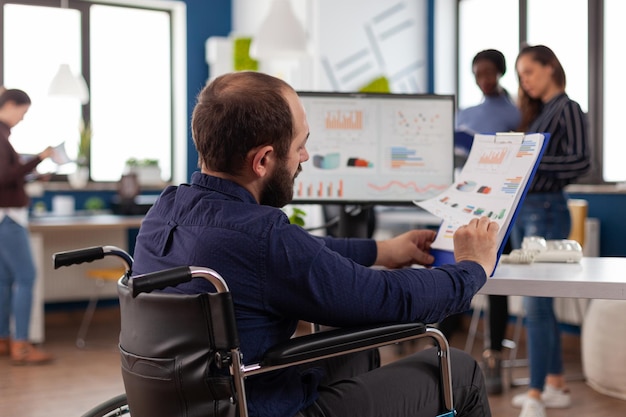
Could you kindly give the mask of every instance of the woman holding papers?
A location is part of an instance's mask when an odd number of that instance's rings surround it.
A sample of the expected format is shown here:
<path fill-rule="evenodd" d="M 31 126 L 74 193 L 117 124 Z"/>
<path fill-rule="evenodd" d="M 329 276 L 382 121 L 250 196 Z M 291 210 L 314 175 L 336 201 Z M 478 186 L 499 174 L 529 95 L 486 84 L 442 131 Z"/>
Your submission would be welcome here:
<path fill-rule="evenodd" d="M 31 103 L 29 96 L 23 91 L 15 89 L 4 90 L 0 86 L 0 356 L 11 355 L 12 363 L 17 365 L 38 364 L 49 362 L 52 358 L 49 354 L 33 346 L 28 340 L 32 300 L 32 290 L 35 278 L 35 269 L 30 248 L 28 229 L 28 207 L 29 200 L 24 188 L 25 178 L 42 160 L 53 155 L 54 151 L 50 146 L 27 162 L 22 162 L 9 141 L 10 130 L 22 120 Z M 11 316 L 14 321 L 14 329 L 13 338 L 9 340 Z"/>
<path fill-rule="evenodd" d="M 520 247 L 523 236 L 541 236 L 547 239 L 566 239 L 569 233 L 570 219 L 564 187 L 584 174 L 590 166 L 590 160 L 585 117 L 578 103 L 570 99 L 565 92 L 566 80 L 564 69 L 551 49 L 543 45 L 523 47 L 517 58 L 516 65 L 520 85 L 518 99 L 522 116 L 521 131 L 550 133 L 549 141 L 511 234 L 511 241 L 514 247 Z M 545 417 L 545 408 L 565 408 L 570 406 L 571 398 L 564 379 L 558 323 L 553 308 L 553 299 L 546 297 L 524 297 L 524 307 L 526 312 L 530 381 L 528 392 L 513 397 L 513 406 L 522 407 L 520 417 Z"/>
<path fill-rule="evenodd" d="M 519 127 L 521 116 L 519 110 L 507 91 L 500 84 L 500 80 L 506 71 L 506 61 L 504 56 L 500 51 L 493 49 L 487 49 L 477 53 L 472 60 L 472 70 L 477 85 L 483 94 L 483 101 L 479 104 L 459 111 L 456 118 L 456 130 L 462 130 L 474 133 L 490 133 L 514 131 Z M 508 321 L 508 296 L 489 295 L 489 324 L 490 346 L 483 353 L 483 369 L 485 376 L 487 390 L 488 394 L 500 394 L 503 389 L 501 366 L 501 351 Z"/>

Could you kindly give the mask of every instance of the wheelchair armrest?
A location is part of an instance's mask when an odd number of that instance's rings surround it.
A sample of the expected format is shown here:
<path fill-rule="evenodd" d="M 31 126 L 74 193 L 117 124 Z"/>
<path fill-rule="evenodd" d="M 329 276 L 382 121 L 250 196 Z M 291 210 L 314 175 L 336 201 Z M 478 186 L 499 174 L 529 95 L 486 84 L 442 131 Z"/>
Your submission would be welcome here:
<path fill-rule="evenodd" d="M 426 325 L 422 323 L 404 323 L 400 324 L 378 325 L 362 327 L 334 329 L 297 337 L 268 349 L 261 362 L 261 366 L 278 366 L 332 356 L 353 351 L 358 351 L 415 338 L 426 333 Z"/>

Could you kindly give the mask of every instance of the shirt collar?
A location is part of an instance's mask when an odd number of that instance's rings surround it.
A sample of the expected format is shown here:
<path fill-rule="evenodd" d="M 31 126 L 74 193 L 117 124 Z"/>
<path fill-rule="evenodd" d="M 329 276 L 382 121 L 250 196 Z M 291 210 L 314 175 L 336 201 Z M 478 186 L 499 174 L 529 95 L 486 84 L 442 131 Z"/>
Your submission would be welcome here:
<path fill-rule="evenodd" d="M 193 172 L 191 179 L 192 186 L 196 186 L 204 188 L 229 196 L 230 198 L 239 200 L 246 203 L 259 204 L 248 190 L 232 181 L 199 172 Z"/>
<path fill-rule="evenodd" d="M 508 98 L 505 92 L 503 90 L 502 92 L 496 95 L 485 95 L 484 97 L 485 101 L 492 101 L 490 102 L 500 101 Z"/>
<path fill-rule="evenodd" d="M 564 92 L 558 94 L 552 98 L 547 102 L 545 104 L 546 107 L 551 105 L 562 99 L 563 97 L 567 98 L 567 94 Z"/>

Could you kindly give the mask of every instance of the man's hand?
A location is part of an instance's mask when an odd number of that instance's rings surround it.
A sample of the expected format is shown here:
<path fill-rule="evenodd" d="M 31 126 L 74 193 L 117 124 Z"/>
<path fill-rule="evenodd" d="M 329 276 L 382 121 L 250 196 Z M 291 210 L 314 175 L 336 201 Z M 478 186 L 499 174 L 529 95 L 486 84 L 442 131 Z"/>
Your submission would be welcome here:
<path fill-rule="evenodd" d="M 429 254 L 430 246 L 436 235 L 435 231 L 427 230 L 412 230 L 391 239 L 377 242 L 377 246 L 378 252 L 375 264 L 389 268 L 396 268 L 408 266 L 413 264 L 430 265 L 434 260 L 433 256 Z"/>
<path fill-rule="evenodd" d="M 457 229 L 453 237 L 454 241 L 454 253 L 456 262 L 467 260 L 479 263 L 484 269 L 488 277 L 494 271 L 497 255 L 497 245 L 496 241 L 499 225 L 485 217 L 478 219 L 473 219 L 468 224 Z"/>

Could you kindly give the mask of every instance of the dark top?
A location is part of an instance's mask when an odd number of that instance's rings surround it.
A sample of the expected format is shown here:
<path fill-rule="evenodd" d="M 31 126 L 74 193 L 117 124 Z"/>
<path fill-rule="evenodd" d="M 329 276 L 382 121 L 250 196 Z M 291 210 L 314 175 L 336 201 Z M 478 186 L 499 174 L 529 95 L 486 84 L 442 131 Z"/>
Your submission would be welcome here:
<path fill-rule="evenodd" d="M 570 99 L 566 94 L 562 93 L 543 105 L 540 115 L 530 125 L 529 132 L 550 133 L 550 138 L 545 151 L 531 185 L 530 192 L 561 192 L 565 186 L 586 173 L 590 166 L 590 155 L 586 119 L 578 103 Z"/>
<path fill-rule="evenodd" d="M 437 322 L 448 315 L 469 309 L 472 297 L 486 281 L 485 272 L 479 264 L 467 261 L 434 269 L 416 268 L 390 270 L 367 268 L 374 263 L 377 255 L 376 242 L 369 239 L 342 239 L 314 236 L 298 226 L 290 224 L 283 210 L 259 204 L 246 189 L 230 181 L 194 172 L 191 183 L 166 188 L 143 220 L 137 239 L 134 255 L 134 274 L 140 274 L 183 265 L 213 268 L 224 277 L 233 295 L 244 363 L 257 363 L 267 348 L 292 337 L 299 319 L 328 326 L 347 326 L 374 323 L 419 321 L 429 323 Z M 314 369 L 303 374 L 293 367 L 267 374 L 250 377 L 246 381 L 249 408 L 251 416 L 291 416 L 316 400 L 319 375 Z M 213 290 L 206 280 L 197 279 L 177 287 L 175 291 L 183 293 L 199 293 Z"/>
<path fill-rule="evenodd" d="M 29 203 L 29 198 L 26 193 L 24 188 L 25 180 L 25 176 L 33 170 L 42 160 L 37 156 L 26 162 L 22 162 L 19 156 L 9 141 L 10 129 L 7 125 L 0 121 L 0 207 L 26 207 Z"/>

